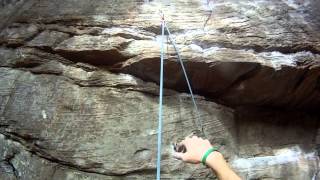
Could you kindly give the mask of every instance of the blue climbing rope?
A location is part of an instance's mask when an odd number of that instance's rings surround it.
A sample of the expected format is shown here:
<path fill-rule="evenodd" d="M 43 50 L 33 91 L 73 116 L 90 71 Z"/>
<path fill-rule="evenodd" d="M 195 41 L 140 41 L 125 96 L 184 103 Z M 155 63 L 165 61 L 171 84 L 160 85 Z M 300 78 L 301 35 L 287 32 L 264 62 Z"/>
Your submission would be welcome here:
<path fill-rule="evenodd" d="M 163 98 L 163 82 L 164 66 L 163 68 L 164 60 L 164 32 L 165 24 L 163 16 L 161 26 L 162 30 L 161 43 L 161 57 L 160 80 L 160 89 L 159 102 L 158 127 L 158 131 L 157 150 L 157 180 L 160 180 L 161 174 L 160 176 L 161 162 L 161 153 L 162 135 L 162 112 L 163 106 L 162 102 Z"/>
<path fill-rule="evenodd" d="M 196 123 L 198 129 L 202 134 L 205 138 L 205 135 L 203 127 L 200 119 L 200 115 L 198 109 L 194 96 L 191 85 L 188 78 L 181 56 L 176 44 L 175 43 L 171 36 L 169 29 L 166 24 L 163 13 L 161 13 L 162 19 L 161 23 L 162 33 L 161 38 L 161 42 L 160 67 L 160 86 L 159 105 L 158 124 L 157 155 L 157 165 L 156 163 L 157 171 L 157 175 L 155 179 L 160 180 L 161 174 L 161 155 L 162 135 L 162 127 L 163 115 L 162 117 L 163 111 L 163 96 L 164 66 L 164 34 L 165 30 L 167 30 L 169 39 L 173 45 L 174 48 L 176 52 L 186 80 L 192 99 L 193 104 L 195 108 L 197 120 Z"/>
<path fill-rule="evenodd" d="M 198 128 L 198 129 L 202 134 L 205 138 L 205 135 L 202 123 L 200 119 L 200 113 L 199 113 L 197 104 L 196 104 L 194 96 L 191 85 L 188 78 L 187 73 L 184 66 L 179 50 L 177 47 L 177 46 L 171 36 L 172 36 L 169 30 L 169 29 L 165 23 L 165 27 L 168 33 L 169 40 L 170 40 L 177 54 L 177 56 L 179 60 L 181 66 L 188 86 L 189 91 L 191 95 L 193 104 L 196 112 L 196 120 L 197 118 L 196 124 Z"/>

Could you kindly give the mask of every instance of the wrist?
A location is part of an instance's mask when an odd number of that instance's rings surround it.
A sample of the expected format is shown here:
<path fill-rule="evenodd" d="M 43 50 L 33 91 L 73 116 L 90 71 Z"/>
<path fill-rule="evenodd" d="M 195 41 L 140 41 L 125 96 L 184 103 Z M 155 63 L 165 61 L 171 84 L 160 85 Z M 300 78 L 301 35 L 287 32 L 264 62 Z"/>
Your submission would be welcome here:
<path fill-rule="evenodd" d="M 210 153 L 208 157 L 207 156 L 206 165 L 208 166 L 214 170 L 215 170 L 219 167 L 221 163 L 225 161 L 223 156 L 220 152 L 216 151 L 215 151 L 211 153 Z"/>

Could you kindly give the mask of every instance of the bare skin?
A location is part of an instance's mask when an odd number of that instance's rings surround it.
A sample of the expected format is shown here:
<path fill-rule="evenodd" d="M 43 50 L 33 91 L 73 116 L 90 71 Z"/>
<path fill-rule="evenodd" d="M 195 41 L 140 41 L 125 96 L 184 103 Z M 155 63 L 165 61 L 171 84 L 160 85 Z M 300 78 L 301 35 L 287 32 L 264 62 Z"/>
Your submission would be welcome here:
<path fill-rule="evenodd" d="M 195 136 L 191 137 L 187 137 L 178 145 L 180 146 L 184 145 L 186 149 L 186 153 L 180 152 L 176 152 L 174 153 L 174 157 L 181 160 L 185 162 L 196 164 L 201 163 L 201 160 L 206 151 L 212 147 L 211 143 L 207 140 Z M 210 167 L 216 174 L 219 180 L 241 180 L 241 179 L 228 165 L 222 154 L 220 152 L 214 151 L 207 157 L 206 161 L 206 165 Z"/>

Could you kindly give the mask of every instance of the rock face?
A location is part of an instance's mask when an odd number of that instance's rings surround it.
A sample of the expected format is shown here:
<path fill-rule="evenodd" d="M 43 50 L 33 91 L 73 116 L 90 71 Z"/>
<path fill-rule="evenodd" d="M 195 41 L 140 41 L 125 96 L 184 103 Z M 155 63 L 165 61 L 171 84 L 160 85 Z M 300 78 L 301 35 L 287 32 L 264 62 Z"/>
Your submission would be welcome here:
<path fill-rule="evenodd" d="M 21 0 L 11 1 L 1 0 L 0 17 L 0 79 L 0 179 L 40 180 L 45 179 L 151 179 L 155 177 L 158 95 L 159 91 L 160 21 L 159 10 L 163 11 L 169 27 L 179 48 L 194 90 L 205 132 L 210 141 L 217 145 L 223 145 L 221 151 L 235 171 L 244 179 L 318 179 L 319 165 L 318 151 L 320 142 L 319 117 L 317 110 L 320 105 L 320 35 L 319 2 L 315 0 L 265 0 L 253 1 L 217 0 L 213 2 L 204 0 L 142 1 L 133 0 L 79 1 L 64 0 L 50 1 Z M 163 144 L 162 161 L 162 177 L 170 179 L 215 179 L 214 174 L 204 166 L 186 164 L 172 158 L 172 143 L 182 139 L 196 129 L 196 113 L 189 97 L 185 80 L 172 45 L 166 40 Z"/>

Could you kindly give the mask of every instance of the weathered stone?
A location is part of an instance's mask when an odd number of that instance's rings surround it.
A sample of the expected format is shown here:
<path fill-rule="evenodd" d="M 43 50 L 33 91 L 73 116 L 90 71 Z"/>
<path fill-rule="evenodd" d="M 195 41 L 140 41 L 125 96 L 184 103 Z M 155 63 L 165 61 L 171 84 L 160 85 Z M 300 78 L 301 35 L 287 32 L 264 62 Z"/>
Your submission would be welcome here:
<path fill-rule="evenodd" d="M 93 172 L 110 176 L 138 176 L 153 177 L 153 175 L 143 174 L 155 170 L 156 136 L 157 97 L 145 95 L 135 91 L 135 79 L 124 74 L 122 80 L 114 81 L 112 85 L 81 87 L 62 77 L 57 77 L 53 75 L 33 75 L 27 72 L 7 69 L 2 69 L 2 75 L 14 90 L 3 91 L 2 97 L 7 97 L 7 101 L 2 101 L 1 109 L 5 109 L 2 116 L 1 126 L 6 125 L 0 131 L 9 138 L 21 143 L 26 149 L 45 159 L 84 171 Z M 243 150 L 244 147 L 249 149 L 251 143 L 260 144 L 253 150 L 258 150 L 259 155 L 273 155 L 276 150 L 295 148 L 299 144 L 299 152 L 306 156 L 314 152 L 312 139 L 316 137 L 317 123 L 312 116 L 299 115 L 288 113 L 269 113 L 239 110 L 234 120 L 233 110 L 199 99 L 200 111 L 207 136 L 215 142 L 226 144 L 222 151 L 231 161 L 239 172 L 244 178 L 246 173 L 252 174 L 253 170 L 243 169 L 243 166 L 237 167 L 237 151 L 241 152 L 240 157 L 249 157 L 258 155 L 251 150 Z M 196 177 L 204 177 L 210 174 L 210 171 L 206 171 L 200 166 L 186 165 L 171 158 L 172 143 L 184 137 L 196 128 L 194 121 L 191 102 L 182 95 L 168 95 L 165 100 L 163 164 L 164 168 L 163 177 L 179 178 Z M 19 160 L 14 161 L 23 177 L 33 178 L 37 176 L 30 169 L 37 169 L 40 164 L 47 162 L 41 159 L 38 165 L 28 168 L 19 162 L 33 162 L 27 158 L 17 156 Z M 316 156 L 311 154 L 311 159 L 305 159 L 310 163 L 308 172 L 311 177 L 315 172 Z M 84 71 L 73 70 L 69 68 L 65 76 L 71 77 L 73 73 L 93 75 Z M 48 165 L 49 170 L 39 171 L 45 174 L 53 173 L 52 165 Z M 308 132 L 301 130 L 302 134 L 296 132 L 301 125 L 305 126 Z M 294 166 L 297 161 L 289 161 L 289 167 Z M 273 169 L 264 173 L 273 172 L 276 177 L 277 170 Z M 90 78 L 73 75 L 78 78 L 85 80 Z M 276 167 L 286 167 L 287 163 L 283 165 L 276 164 Z M 278 118 L 280 124 L 274 123 L 274 118 Z M 116 80 L 110 73 L 109 79 Z M 303 118 L 306 125 L 300 123 Z M 121 84 L 127 85 L 120 89 Z M 127 87 L 133 86 L 133 91 Z M 288 133 L 284 134 L 284 128 Z M 140 84 L 139 86 L 150 86 Z M 14 77 L 19 77 L 16 81 Z M 254 120 L 259 117 L 259 121 Z M 296 121 L 296 125 L 291 123 Z M 274 137 L 279 137 L 274 141 Z M 149 108 L 145 109 L 146 104 Z M 66 175 L 71 173 L 62 173 Z"/>
<path fill-rule="evenodd" d="M 182 58 L 186 60 L 185 65 L 195 92 L 212 98 L 221 103 L 233 106 L 254 105 L 260 106 L 264 105 L 276 107 L 297 108 L 315 108 L 319 106 L 320 100 L 320 93 L 317 88 L 318 80 L 320 73 L 319 69 L 320 57 L 309 52 L 302 52 L 290 54 L 285 54 L 277 52 L 263 53 L 258 53 L 242 50 L 234 50 L 223 48 L 218 48 L 199 51 L 191 46 L 181 47 L 181 52 Z M 127 51 L 129 53 L 141 52 L 141 54 L 130 59 L 124 63 L 119 71 L 129 73 L 148 81 L 158 82 L 160 65 L 158 56 L 157 47 L 155 43 L 151 45 L 143 42 L 139 43 L 135 42 L 136 46 L 128 46 Z M 182 91 L 187 91 L 187 88 L 180 64 L 174 57 L 169 56 L 165 63 L 165 86 Z M 151 52 L 146 51 L 151 49 Z"/>
<path fill-rule="evenodd" d="M 80 87 L 67 81 L 62 78 L 51 75 L 35 75 L 25 72 L 7 69 L 7 71 L 20 74 L 20 78 L 15 85 L 15 90 L 24 89 L 23 93 L 11 94 L 7 103 L 0 105 L 6 109 L 3 115 L 5 119 L 2 124 L 14 123 L 0 131 L 12 138 L 17 138 L 31 150 L 44 157 L 90 172 L 95 172 L 110 175 L 120 175 L 133 174 L 143 171 L 155 171 L 156 134 L 157 97 L 145 95 L 125 88 L 121 89 L 109 87 Z M 192 105 L 189 101 L 184 100 L 182 95 L 172 95 L 165 98 L 166 105 L 164 110 L 166 122 L 164 123 L 165 133 L 163 155 L 164 165 L 169 169 L 164 171 L 164 176 L 176 176 L 171 173 L 170 167 L 181 168 L 186 165 L 171 158 L 172 145 L 178 138 L 182 138 L 191 132 L 196 127 L 193 120 Z M 208 136 L 217 138 L 221 140 L 228 138 L 232 134 L 219 132 L 223 128 L 232 127 L 233 121 L 232 111 L 215 104 L 206 102 L 200 103 L 201 111 Z M 188 166 L 189 171 L 195 167 L 199 171 L 205 170 L 199 166 Z M 218 131 L 212 131 L 214 123 L 216 127 L 221 126 Z M 125 97 L 135 101 L 121 101 Z M 7 81 L 14 82 L 13 78 L 8 78 Z M 150 109 L 144 109 L 146 104 Z M 228 146 L 234 146 L 229 141 Z M 7 72 L 3 68 L 1 72 Z M 42 93 L 48 94 L 43 97 Z M 50 87 L 43 85 L 47 83 Z M 53 91 L 59 89 L 64 91 Z M 42 104 L 40 108 L 37 104 Z M 135 138 L 140 140 L 135 142 Z M 130 81 L 134 81 L 133 77 Z M 220 122 L 223 118 L 224 122 Z"/>
<path fill-rule="evenodd" d="M 286 112 L 280 111 L 268 111 L 260 109 L 254 109 L 240 108 L 236 110 L 237 138 L 239 152 L 238 157 L 231 161 L 232 166 L 246 179 L 254 179 L 263 177 L 263 179 L 281 179 L 284 177 L 292 179 L 317 179 L 318 157 L 315 148 L 315 137 L 319 124 L 319 118 L 308 115 L 300 112 L 290 111 Z M 288 169 L 299 169 L 299 172 L 295 171 L 291 171 Z"/>
<path fill-rule="evenodd" d="M 46 48 L 50 48 L 54 47 L 59 43 L 65 40 L 69 37 L 69 35 L 65 33 L 52 31 L 43 31 L 36 37 L 31 41 L 27 43 L 29 44 L 26 45 L 33 47 Z"/>
<path fill-rule="evenodd" d="M 24 25 L 12 26 L 7 28 L 0 33 L 0 44 L 6 44 L 10 46 L 18 46 L 22 45 L 27 41 L 31 39 L 37 34 L 39 30 L 38 27 L 32 24 L 31 25 L 28 24 Z"/>
<path fill-rule="evenodd" d="M 59 44 L 54 50 L 63 56 L 76 62 L 83 62 L 90 63 L 96 65 L 111 65 L 128 59 L 119 51 L 130 42 L 130 40 L 119 37 L 94 36 L 84 35 L 82 36 L 76 36 L 65 41 Z"/>
<path fill-rule="evenodd" d="M 43 51 L 32 48 L 22 48 L 12 49 L 4 48 L 0 48 L 0 66 L 3 67 L 7 67 L 26 68 L 30 68 L 38 66 L 50 61 L 57 61 L 62 62 L 66 64 L 70 64 L 71 62 L 65 59 L 60 56 L 54 55 L 56 54 L 47 53 Z"/>
<path fill-rule="evenodd" d="M 23 179 L 27 180 L 60 179 L 154 179 L 155 173 L 158 97 L 159 91 L 160 27 L 161 20 L 159 9 L 164 12 L 167 24 L 180 51 L 195 93 L 205 131 L 210 141 L 216 144 L 224 144 L 221 150 L 234 170 L 244 179 L 318 179 L 319 165 L 319 114 L 317 110 L 320 104 L 320 36 L 319 2 L 315 0 L 265 0 L 253 1 L 217 0 L 213 2 L 196 0 L 184 1 L 179 0 L 167 1 L 110 0 L 76 1 L 67 0 L 17 1 L 0 1 L 1 11 L 0 38 L 0 179 Z M 200 165 L 186 164 L 172 158 L 172 144 L 197 129 L 195 112 L 189 96 L 183 93 L 188 91 L 175 50 L 165 36 L 165 85 L 162 166 L 162 179 L 215 179 L 211 171 Z"/>

